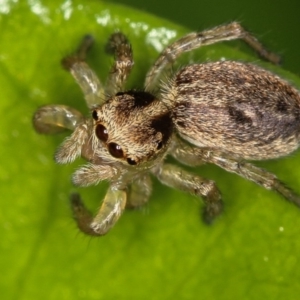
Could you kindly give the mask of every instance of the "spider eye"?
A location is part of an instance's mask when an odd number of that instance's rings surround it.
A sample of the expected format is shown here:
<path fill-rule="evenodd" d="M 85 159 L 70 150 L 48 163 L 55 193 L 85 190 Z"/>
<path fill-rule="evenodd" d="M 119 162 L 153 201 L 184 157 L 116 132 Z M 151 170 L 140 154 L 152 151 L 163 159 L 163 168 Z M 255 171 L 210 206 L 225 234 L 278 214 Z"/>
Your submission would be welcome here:
<path fill-rule="evenodd" d="M 104 141 L 102 142 L 106 142 L 108 139 L 108 132 L 106 128 L 106 127 L 101 124 L 99 124 L 96 126 L 95 133 L 99 140 Z"/>
<path fill-rule="evenodd" d="M 163 145 L 162 141 L 158 142 L 157 146 L 157 150 L 160 150 L 161 149 Z"/>
<path fill-rule="evenodd" d="M 92 113 L 92 115 L 93 119 L 97 121 L 98 119 L 98 115 L 96 110 L 95 109 Z"/>
<path fill-rule="evenodd" d="M 109 153 L 114 157 L 117 158 L 122 158 L 123 156 L 123 151 L 122 149 L 118 144 L 114 143 L 109 143 L 108 146 Z"/>
<path fill-rule="evenodd" d="M 138 163 L 136 161 L 130 158 L 127 158 L 127 160 L 128 164 L 132 165 L 136 165 Z"/>

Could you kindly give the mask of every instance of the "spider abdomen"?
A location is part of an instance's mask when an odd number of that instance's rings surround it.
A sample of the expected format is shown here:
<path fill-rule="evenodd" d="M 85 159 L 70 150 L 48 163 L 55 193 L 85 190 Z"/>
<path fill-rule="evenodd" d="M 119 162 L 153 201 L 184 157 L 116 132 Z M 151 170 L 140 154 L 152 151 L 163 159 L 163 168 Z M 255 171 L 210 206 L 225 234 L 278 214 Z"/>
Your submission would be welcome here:
<path fill-rule="evenodd" d="M 172 107 L 173 115 L 173 121 L 177 130 L 182 137 L 197 146 L 210 148 L 232 153 L 237 156 L 246 159 L 268 159 L 286 155 L 296 149 L 299 144 L 300 122 L 300 96 L 297 90 L 277 76 L 255 65 L 229 61 L 190 65 L 184 68 L 176 74 L 166 94 L 163 98 L 167 105 Z"/>

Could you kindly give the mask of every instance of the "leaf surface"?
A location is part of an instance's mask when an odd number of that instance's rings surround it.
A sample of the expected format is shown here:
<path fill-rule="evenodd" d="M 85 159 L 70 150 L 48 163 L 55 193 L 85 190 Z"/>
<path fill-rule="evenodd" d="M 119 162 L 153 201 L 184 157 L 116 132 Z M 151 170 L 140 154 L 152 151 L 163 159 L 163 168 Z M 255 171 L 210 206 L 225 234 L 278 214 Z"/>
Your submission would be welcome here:
<path fill-rule="evenodd" d="M 76 189 L 70 184 L 70 175 L 81 161 L 69 166 L 57 166 L 53 160 L 53 154 L 65 135 L 42 136 L 35 133 L 30 122 L 34 111 L 41 105 L 59 103 L 73 106 L 87 114 L 80 91 L 69 74 L 60 67 L 60 59 L 73 51 L 84 34 L 89 33 L 95 36 L 96 41 L 88 60 L 104 82 L 113 60 L 104 53 L 104 45 L 110 34 L 119 28 L 130 38 L 134 51 L 135 67 L 127 87 L 142 88 L 145 73 L 158 54 L 171 40 L 184 34 L 188 30 L 159 18 L 125 7 L 101 2 L 85 1 L 27 1 L 7 0 L 0 8 L 0 82 L 1 86 L 0 177 L 1 182 L 0 225 L 0 287 L 2 299 L 194 299 L 283 299 L 295 299 L 300 291 L 298 280 L 300 271 L 297 267 L 300 247 L 300 211 L 275 194 L 213 166 L 204 166 L 193 171 L 217 182 L 226 204 L 225 214 L 212 226 L 208 227 L 199 220 L 199 208 L 202 202 L 189 195 L 164 187 L 154 179 L 154 191 L 150 202 L 144 209 L 136 211 L 126 211 L 114 229 L 106 236 L 98 239 L 86 237 L 79 233 L 72 220 L 69 205 L 69 194 Z M 183 62 L 215 60 L 223 57 L 232 59 L 257 61 L 257 57 L 239 51 L 239 46 L 233 47 L 221 44 L 200 49 L 196 54 L 187 54 Z M 300 157 L 296 154 L 286 159 L 260 164 L 276 174 L 292 187 L 300 187 L 299 171 L 295 166 L 299 163 Z M 87 205 L 96 211 L 108 185 L 102 182 L 99 186 L 79 190 Z M 276 71 L 300 86 L 300 80 L 288 72 L 272 67 Z"/>

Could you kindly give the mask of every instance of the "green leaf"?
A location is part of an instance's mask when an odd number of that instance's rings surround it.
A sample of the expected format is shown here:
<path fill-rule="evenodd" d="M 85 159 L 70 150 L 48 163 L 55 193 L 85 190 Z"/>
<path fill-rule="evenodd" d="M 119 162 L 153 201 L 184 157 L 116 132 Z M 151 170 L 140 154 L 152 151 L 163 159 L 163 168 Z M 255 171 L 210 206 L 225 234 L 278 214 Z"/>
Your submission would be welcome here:
<path fill-rule="evenodd" d="M 86 112 L 81 93 L 69 74 L 60 68 L 59 59 L 73 51 L 84 34 L 90 33 L 96 37 L 96 43 L 89 56 L 89 62 L 104 81 L 113 60 L 104 53 L 104 44 L 111 33 L 118 29 L 123 31 L 130 39 L 134 48 L 135 67 L 128 86 L 142 87 L 145 73 L 163 47 L 175 38 L 189 31 L 165 20 L 126 7 L 94 1 L 40 1 L 36 0 L 20 1 L 7 0 L 0 4 L 0 55 L 1 113 L 0 152 L 2 160 L 0 167 L 1 190 L 0 215 L 0 270 L 0 287 L 2 299 L 206 299 L 296 299 L 300 291 L 298 280 L 300 272 L 296 265 L 298 261 L 300 214 L 299 210 L 275 194 L 213 166 L 204 166 L 193 171 L 217 182 L 226 204 L 225 214 L 212 226 L 208 227 L 200 221 L 198 210 L 201 202 L 189 195 L 164 187 L 156 181 L 150 203 L 142 210 L 126 211 L 114 229 L 105 237 L 92 239 L 82 235 L 73 223 L 69 207 L 69 194 L 76 189 L 70 184 L 70 175 L 79 163 L 68 166 L 54 165 L 53 154 L 65 136 L 41 136 L 34 132 L 31 123 L 32 114 L 41 105 L 55 103 L 71 105 Z M 185 55 L 185 62 L 215 60 L 223 57 L 257 62 L 257 58 L 239 50 L 240 43 L 234 43 L 235 49 L 230 44 L 215 45 L 201 49 L 195 54 Z M 276 174 L 292 187 L 300 186 L 300 175 L 297 166 L 300 158 L 297 154 L 284 159 L 260 164 Z M 96 211 L 107 187 L 102 183 L 96 187 L 79 190 L 87 205 Z M 273 67 L 271 68 L 300 86 L 300 80 L 287 72 Z"/>

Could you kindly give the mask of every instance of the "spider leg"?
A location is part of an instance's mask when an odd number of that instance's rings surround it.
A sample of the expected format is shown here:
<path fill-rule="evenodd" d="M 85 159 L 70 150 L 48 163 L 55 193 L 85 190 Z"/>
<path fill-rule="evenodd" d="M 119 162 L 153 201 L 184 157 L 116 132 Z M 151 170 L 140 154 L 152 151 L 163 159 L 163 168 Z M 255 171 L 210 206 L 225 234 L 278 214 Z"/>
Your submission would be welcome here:
<path fill-rule="evenodd" d="M 265 59 L 275 64 L 280 63 L 280 57 L 272 52 L 267 51 L 261 43 L 252 35 L 248 32 L 237 22 L 232 22 L 232 23 L 215 27 L 209 30 L 205 30 L 200 32 L 193 32 L 177 40 L 167 47 L 163 51 L 147 74 L 145 82 L 145 87 L 147 91 L 151 91 L 155 87 L 162 72 L 165 68 L 173 63 L 182 53 L 191 51 L 200 47 L 225 41 L 241 39 L 256 51 L 261 56 Z"/>
<path fill-rule="evenodd" d="M 228 158 L 224 155 L 215 153 L 209 160 L 213 163 L 226 170 L 230 172 L 235 173 L 242 177 L 254 182 L 259 185 L 260 185 L 269 190 L 273 190 L 280 194 L 287 200 L 293 203 L 300 208 L 300 197 L 289 188 L 284 185 L 275 175 L 269 172 L 250 163 L 243 161 L 238 161 L 234 159 Z"/>
<path fill-rule="evenodd" d="M 66 57 L 62 59 L 62 63 L 63 67 L 69 71 L 81 89 L 83 93 L 88 107 L 91 108 L 96 105 L 103 103 L 105 99 L 103 86 L 95 73 L 88 65 L 85 61 L 87 52 L 92 45 L 94 40 L 90 35 L 86 35 L 82 40 L 75 54 Z"/>
<path fill-rule="evenodd" d="M 128 194 L 128 198 L 126 206 L 126 208 L 137 208 L 142 206 L 146 203 L 147 203 L 151 194 L 152 190 L 152 184 L 150 176 L 148 174 L 144 174 L 146 175 L 141 176 L 135 180 L 131 184 L 129 187 Z"/>
<path fill-rule="evenodd" d="M 134 64 L 133 59 L 133 55 L 131 45 L 126 36 L 120 32 L 115 32 L 117 33 L 112 34 L 107 44 L 106 49 L 108 53 L 114 55 L 114 63 L 111 69 L 107 80 L 106 87 L 105 91 L 106 95 L 113 96 L 118 92 L 123 90 L 126 81 L 131 71 L 133 64 Z"/>
<path fill-rule="evenodd" d="M 172 150 L 170 154 L 179 161 L 184 164 L 193 166 L 205 163 L 211 163 L 216 165 L 229 172 L 234 173 L 246 179 L 254 182 L 259 185 L 260 185 L 269 190 L 274 190 L 281 195 L 287 200 L 300 207 L 300 196 L 287 187 L 273 174 L 250 163 L 238 159 L 212 149 L 203 149 L 191 146 L 178 139 L 172 146 Z"/>
<path fill-rule="evenodd" d="M 213 181 L 202 178 L 199 176 L 194 175 L 184 170 L 177 166 L 169 164 L 163 164 L 159 169 L 154 171 L 154 173 L 161 182 L 173 188 L 188 192 L 196 196 L 203 198 L 205 205 L 203 216 L 204 221 L 209 224 L 213 222 L 216 217 L 222 213 L 223 209 L 223 204 L 220 193 Z"/>
<path fill-rule="evenodd" d="M 103 164 L 98 165 L 90 163 L 83 166 L 74 172 L 74 173 L 72 177 L 72 181 L 74 185 L 84 187 L 93 185 L 97 185 L 100 181 L 109 180 L 110 180 L 114 177 L 117 176 L 118 170 L 112 166 Z"/>
<path fill-rule="evenodd" d="M 78 227 L 83 233 L 94 236 L 98 236 L 106 234 L 115 224 L 118 220 L 122 213 L 125 207 L 126 203 L 126 191 L 117 189 L 109 188 L 99 211 L 95 217 L 88 211 L 82 202 L 80 198 L 79 194 L 71 194 L 71 205 L 74 217 L 77 223 Z"/>
<path fill-rule="evenodd" d="M 38 133 L 49 134 L 53 134 L 61 132 L 67 129 L 70 130 L 74 130 L 78 124 L 80 124 L 84 119 L 83 115 L 75 109 L 64 105 L 47 105 L 39 108 L 35 113 L 33 117 L 33 125 L 35 129 Z"/>
<path fill-rule="evenodd" d="M 58 149 L 55 155 L 55 159 L 57 163 L 61 164 L 65 164 L 73 162 L 75 159 L 81 156 L 82 147 L 86 142 L 88 138 L 88 127 L 86 123 L 81 123 L 83 124 L 78 125 L 75 129 L 71 136 L 67 137 L 62 144 Z"/>

